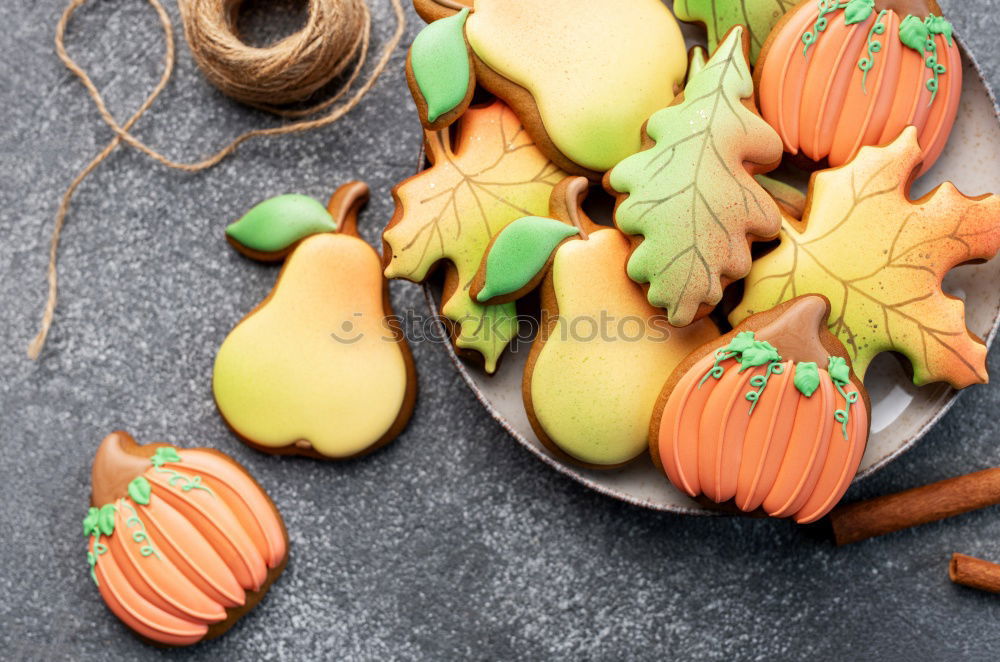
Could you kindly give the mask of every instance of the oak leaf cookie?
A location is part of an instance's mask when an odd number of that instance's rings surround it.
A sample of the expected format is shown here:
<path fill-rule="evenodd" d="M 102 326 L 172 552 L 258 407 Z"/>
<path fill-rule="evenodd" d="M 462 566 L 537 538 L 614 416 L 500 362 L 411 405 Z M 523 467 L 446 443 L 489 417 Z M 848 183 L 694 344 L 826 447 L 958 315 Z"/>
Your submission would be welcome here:
<path fill-rule="evenodd" d="M 941 291 L 941 282 L 949 270 L 961 264 L 989 259 L 1000 249 L 1000 196 L 965 197 L 948 182 L 914 202 L 908 198 L 909 188 L 922 157 L 915 127 L 909 127 L 892 143 L 884 147 L 864 147 L 848 165 L 815 173 L 810 182 L 806 210 L 800 222 L 786 216 L 777 249 L 756 260 L 745 282 L 745 296 L 729 317 L 733 323 L 807 292 L 825 295 L 832 303 L 830 329 L 847 348 L 857 373 L 863 377 L 874 356 L 885 351 L 897 352 L 910 361 L 916 385 L 942 380 L 957 388 L 988 381 L 985 344 L 965 327 L 964 302 Z"/>
<path fill-rule="evenodd" d="M 686 63 L 684 41 L 674 16 L 660 0 L 476 0 L 473 8 L 454 0 L 414 0 L 416 11 L 430 23 L 414 40 L 407 61 L 407 79 L 426 128 L 442 129 L 464 113 L 477 82 L 513 107 L 540 150 L 565 171 L 595 178 L 640 147 L 640 128 L 649 115 L 670 103 L 683 81 Z"/>
<path fill-rule="evenodd" d="M 454 344 L 459 352 L 483 363 L 486 371 L 492 373 L 509 341 L 517 335 L 517 312 L 513 303 L 483 306 L 470 297 L 469 287 L 491 239 L 505 226 L 521 216 L 546 213 L 552 188 L 566 176 L 538 150 L 515 114 L 502 102 L 496 101 L 486 106 L 470 108 L 457 123 L 456 136 L 448 129 L 425 132 L 425 147 L 431 166 L 394 187 L 395 212 L 383 234 L 385 275 L 390 278 L 402 278 L 416 282 L 424 281 L 439 263 L 447 265 L 441 312 L 452 324 Z"/>
<path fill-rule="evenodd" d="M 258 603 L 285 568 L 288 542 L 284 523 L 273 502 L 243 467 L 221 452 L 205 448 L 183 449 L 162 442 L 140 446 L 127 433 L 118 431 L 103 439 L 93 463 L 91 508 L 83 521 L 91 576 L 108 608 L 141 638 L 161 646 L 184 646 L 221 635 Z"/>
<path fill-rule="evenodd" d="M 754 74 L 762 117 L 778 131 L 789 154 L 800 155 L 799 163 L 838 166 L 850 161 L 864 145 L 883 145 L 896 139 L 906 126 L 916 126 L 923 159 L 917 175 L 927 172 L 943 150 L 956 116 L 962 88 L 962 63 L 950 22 L 940 16 L 940 9 L 934 0 L 806 0 L 794 8 L 775 27 L 764 46 Z"/>
<path fill-rule="evenodd" d="M 649 283 L 648 300 L 652 305 L 667 309 L 670 323 L 681 327 L 707 314 L 721 299 L 724 286 L 747 275 L 751 265 L 750 243 L 757 239 L 771 239 L 779 232 L 781 219 L 777 204 L 752 176 L 775 168 L 782 155 L 781 142 L 774 130 L 756 114 L 753 102 L 753 88 L 746 57 L 747 33 L 741 26 L 733 28 L 707 64 L 693 76 L 676 104 L 652 114 L 645 128 L 644 150 L 622 161 L 604 177 L 605 188 L 618 196 L 614 217 L 618 228 L 635 238 L 636 247 L 628 262 L 628 275 L 638 283 Z"/>
<path fill-rule="evenodd" d="M 841 342 L 826 330 L 829 304 L 822 296 L 803 296 L 745 320 L 727 335 L 696 350 L 673 371 L 657 402 L 649 432 L 651 456 L 676 487 L 692 497 L 703 497 L 715 503 L 729 503 L 745 513 L 760 510 L 773 517 L 791 517 L 801 523 L 816 521 L 839 501 L 855 476 L 869 435 L 870 402 Z"/>
<path fill-rule="evenodd" d="M 298 454 L 327 459 L 349 458 L 372 450 L 394 439 L 407 423 L 415 403 L 416 381 L 410 349 L 392 312 L 378 254 L 356 233 L 357 211 L 368 199 L 368 187 L 359 181 L 343 186 L 332 195 L 328 207 L 303 196 L 280 196 L 259 204 L 226 230 L 229 240 L 243 252 L 258 258 L 273 259 L 288 255 L 272 292 L 230 332 L 217 353 L 213 374 L 213 392 L 221 415 L 236 434 L 252 447 L 269 453 Z"/>
<path fill-rule="evenodd" d="M 492 244 L 479 278 L 484 291 L 502 296 L 516 292 L 541 275 L 541 323 L 524 371 L 522 394 L 530 423 L 541 441 L 554 455 L 591 468 L 610 468 L 623 465 L 646 451 L 649 418 L 665 374 L 693 349 L 719 335 L 714 323 L 706 319 L 680 330 L 669 327 L 661 311 L 649 305 L 640 286 L 628 279 L 624 266 L 631 248 L 628 239 L 615 228 L 595 225 L 580 208 L 589 186 L 585 178 L 567 178 L 553 190 L 549 218 L 525 217 L 506 227 Z"/>

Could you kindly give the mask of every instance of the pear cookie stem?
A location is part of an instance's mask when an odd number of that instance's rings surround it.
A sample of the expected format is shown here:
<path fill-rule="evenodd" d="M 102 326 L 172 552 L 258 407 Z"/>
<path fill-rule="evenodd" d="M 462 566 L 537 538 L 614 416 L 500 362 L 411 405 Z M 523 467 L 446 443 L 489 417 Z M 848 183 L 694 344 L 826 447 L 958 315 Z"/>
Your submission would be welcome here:
<path fill-rule="evenodd" d="M 327 210 L 334 219 L 337 227 L 336 232 L 356 236 L 360 236 L 357 230 L 357 223 L 360 210 L 366 205 L 370 198 L 370 189 L 363 181 L 351 181 L 338 188 L 331 196 L 327 205 Z"/>

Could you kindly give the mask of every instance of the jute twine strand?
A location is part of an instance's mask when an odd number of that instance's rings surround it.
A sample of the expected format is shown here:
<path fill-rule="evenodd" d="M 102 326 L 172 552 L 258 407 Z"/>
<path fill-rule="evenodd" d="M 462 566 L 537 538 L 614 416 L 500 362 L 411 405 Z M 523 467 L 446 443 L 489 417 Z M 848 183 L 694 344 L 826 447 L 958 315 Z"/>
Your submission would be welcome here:
<path fill-rule="evenodd" d="M 284 117 L 296 118 L 312 115 L 330 108 L 352 89 L 367 60 L 371 19 L 365 0 L 309 0 L 307 24 L 302 30 L 262 49 L 248 46 L 238 38 L 235 26 L 241 0 L 179 0 L 179 7 L 185 34 L 195 60 L 208 79 L 224 93 L 241 102 Z M 108 110 L 103 97 L 84 69 L 68 54 L 64 45 L 66 28 L 72 16 L 88 0 L 71 0 L 60 18 L 55 35 L 56 51 L 61 61 L 81 81 L 104 121 L 116 134 L 73 180 L 61 197 L 49 245 L 48 296 L 38 333 L 28 347 L 28 357 L 37 360 L 53 323 L 58 297 L 58 250 L 70 203 L 79 185 L 123 142 L 165 166 L 187 172 L 197 172 L 218 164 L 250 138 L 305 132 L 332 124 L 352 110 L 376 82 L 402 38 L 406 18 L 399 0 L 390 0 L 397 20 L 396 28 L 365 81 L 344 102 L 322 116 L 267 129 L 255 129 L 239 135 L 216 153 L 191 164 L 172 160 L 135 137 L 130 130 L 164 90 L 174 72 L 175 48 L 173 25 L 160 0 L 147 0 L 160 21 L 166 44 L 162 76 L 144 101 L 126 122 L 120 125 Z M 304 109 L 283 109 L 281 105 L 305 100 L 353 65 L 345 83 L 334 96 Z"/>

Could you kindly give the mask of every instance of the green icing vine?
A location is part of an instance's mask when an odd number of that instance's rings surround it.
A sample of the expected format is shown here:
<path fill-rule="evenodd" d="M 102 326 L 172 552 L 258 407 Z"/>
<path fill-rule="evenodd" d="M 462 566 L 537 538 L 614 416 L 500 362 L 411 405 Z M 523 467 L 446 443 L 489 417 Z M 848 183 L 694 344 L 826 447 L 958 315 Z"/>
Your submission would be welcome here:
<path fill-rule="evenodd" d="M 838 391 L 845 400 L 845 407 L 835 411 L 834 416 L 835 420 L 842 424 L 842 433 L 846 441 L 848 439 L 847 424 L 849 420 L 850 407 L 859 399 L 859 391 L 846 392 L 843 387 L 849 383 L 850 379 L 850 370 L 845 360 L 842 357 L 832 356 L 829 358 L 828 371 Z"/>
<path fill-rule="evenodd" d="M 130 510 L 132 514 L 126 519 L 125 524 L 127 528 L 133 528 L 138 527 L 139 530 L 132 532 L 131 537 L 134 542 L 141 545 L 139 552 L 143 557 L 154 556 L 162 561 L 162 558 L 155 548 L 148 536 L 144 525 L 139 517 L 136 508 L 126 501 L 121 499 L 122 505 Z"/>
<path fill-rule="evenodd" d="M 899 39 L 906 46 L 922 54 L 925 67 L 931 71 L 931 75 L 925 83 L 927 89 L 931 91 L 930 105 L 935 100 L 939 85 L 939 76 L 947 72 L 945 65 L 938 62 L 937 47 L 934 40 L 935 36 L 940 34 L 945 36 L 950 48 L 953 44 L 952 26 L 947 20 L 939 16 L 931 15 L 922 20 L 915 16 L 909 15 L 901 21 L 899 29 Z"/>
<path fill-rule="evenodd" d="M 208 487 L 202 484 L 201 476 L 190 476 L 176 470 L 163 467 L 165 463 L 180 463 L 182 459 L 176 449 L 169 447 L 159 447 L 150 460 L 154 467 L 154 471 L 171 475 L 167 482 L 172 486 L 186 492 L 196 489 L 204 490 L 214 497 L 214 492 Z"/>
<path fill-rule="evenodd" d="M 801 39 L 804 44 L 803 52 L 803 56 L 807 55 L 809 47 L 818 40 L 819 34 L 827 29 L 828 23 L 826 15 L 834 12 L 838 10 L 847 8 L 850 2 L 839 2 L 836 0 L 818 0 L 818 6 L 819 14 L 812 29 L 803 34 Z"/>
<path fill-rule="evenodd" d="M 749 413 L 752 413 L 759 398 L 766 386 L 771 375 L 774 374 L 782 374 L 784 370 L 784 366 L 778 361 L 771 361 L 763 375 L 757 375 L 750 379 L 750 385 L 756 387 L 756 391 L 752 390 L 745 395 L 746 399 L 751 402 Z"/>
<path fill-rule="evenodd" d="M 749 412 L 752 412 L 769 379 L 772 374 L 781 374 L 784 368 L 781 362 L 781 358 L 776 349 L 769 342 L 756 340 L 753 331 L 745 331 L 737 334 L 727 346 L 716 351 L 713 367 L 709 369 L 699 382 L 699 389 L 709 377 L 717 379 L 721 378 L 725 370 L 721 363 L 730 359 L 736 359 L 740 364 L 739 372 L 743 372 L 749 368 L 761 366 L 767 364 L 767 369 L 763 375 L 757 375 L 750 379 L 750 383 L 755 389 L 748 392 L 745 397 L 751 404 Z"/>
<path fill-rule="evenodd" d="M 869 71 L 873 68 L 874 62 L 874 55 L 880 52 L 882 47 L 882 43 L 874 39 L 875 36 L 884 34 L 887 28 L 885 23 L 882 22 L 883 17 L 887 14 L 889 10 L 881 10 L 878 15 L 868 34 L 866 45 L 867 56 L 861 58 L 858 63 L 859 69 L 863 72 L 862 81 L 863 92 L 867 94 L 866 82 Z"/>

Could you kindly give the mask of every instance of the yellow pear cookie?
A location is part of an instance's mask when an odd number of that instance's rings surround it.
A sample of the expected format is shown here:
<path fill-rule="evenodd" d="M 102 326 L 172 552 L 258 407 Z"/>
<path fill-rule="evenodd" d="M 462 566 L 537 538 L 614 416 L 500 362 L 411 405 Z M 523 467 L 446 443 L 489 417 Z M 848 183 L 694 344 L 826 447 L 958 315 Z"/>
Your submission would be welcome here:
<path fill-rule="evenodd" d="M 531 425 L 545 446 L 558 456 L 592 468 L 611 468 L 627 463 L 647 450 L 649 421 L 664 378 L 689 352 L 719 336 L 716 326 L 706 318 L 680 330 L 670 326 L 662 313 L 647 302 L 641 287 L 629 279 L 624 269 L 632 245 L 618 229 L 593 224 L 580 207 L 589 185 L 585 178 L 567 178 L 553 190 L 549 218 L 525 217 L 506 227 L 493 243 L 482 268 L 480 296 L 503 296 L 516 292 L 543 270 L 541 324 L 526 366 L 521 390 Z"/>
<path fill-rule="evenodd" d="M 426 128 L 443 128 L 465 113 L 477 82 L 512 106 L 541 150 L 563 170 L 595 178 L 640 148 L 642 123 L 654 112 L 670 104 L 683 82 L 686 68 L 685 45 L 680 29 L 669 9 L 659 0 L 477 0 L 468 4 L 451 0 L 414 0 L 414 7 L 430 24 L 415 38 L 407 60 L 407 79 Z"/>
<path fill-rule="evenodd" d="M 213 389 L 219 411 L 236 434 L 253 447 L 266 452 L 299 454 L 334 459 L 356 456 L 383 445 L 399 434 L 411 415 L 417 388 L 411 354 L 398 323 L 394 323 L 379 256 L 356 232 L 357 211 L 368 200 L 368 187 L 355 181 L 335 191 L 327 208 L 305 196 L 281 196 L 262 202 L 226 230 L 229 240 L 247 254 L 269 259 L 290 252 L 272 292 L 232 330 L 219 349 L 214 366 Z"/>

